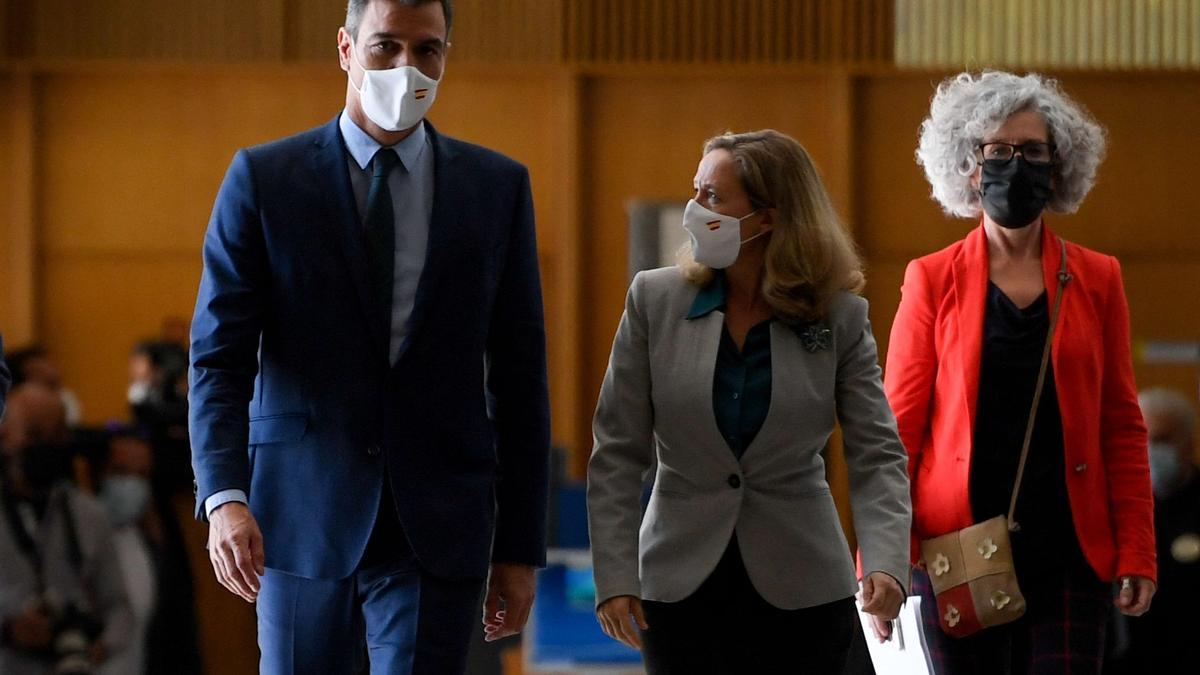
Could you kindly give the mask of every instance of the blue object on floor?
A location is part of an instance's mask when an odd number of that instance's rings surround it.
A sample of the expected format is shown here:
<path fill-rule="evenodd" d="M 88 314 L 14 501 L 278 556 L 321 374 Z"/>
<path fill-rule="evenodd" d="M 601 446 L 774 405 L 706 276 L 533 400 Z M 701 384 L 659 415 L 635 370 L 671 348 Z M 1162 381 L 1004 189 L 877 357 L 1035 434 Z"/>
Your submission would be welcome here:
<path fill-rule="evenodd" d="M 595 592 L 589 553 L 586 549 L 550 551 L 548 567 L 538 572 L 536 598 L 525 643 L 527 661 L 531 667 L 574 665 L 597 666 L 625 666 L 642 662 L 640 653 L 606 636 L 597 622 L 594 611 Z"/>

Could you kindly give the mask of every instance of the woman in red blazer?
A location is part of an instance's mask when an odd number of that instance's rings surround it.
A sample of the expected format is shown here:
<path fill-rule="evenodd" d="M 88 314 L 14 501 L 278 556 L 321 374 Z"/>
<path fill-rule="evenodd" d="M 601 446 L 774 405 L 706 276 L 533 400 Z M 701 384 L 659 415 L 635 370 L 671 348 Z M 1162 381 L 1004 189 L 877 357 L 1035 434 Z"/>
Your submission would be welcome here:
<path fill-rule="evenodd" d="M 1091 187 L 1104 147 L 1103 130 L 1050 79 L 997 72 L 953 77 L 940 85 L 922 130 L 918 154 L 937 199 L 952 216 L 981 217 L 982 223 L 957 244 L 909 263 L 887 355 L 885 385 L 909 458 L 913 506 L 914 562 L 919 555 L 916 543 L 1007 513 L 1058 285 L 1063 243 L 1043 221 L 1042 212 L 1073 213 Z M 1155 591 L 1156 564 L 1146 438 L 1132 373 L 1128 311 L 1118 262 L 1113 258 L 1066 242 L 1068 275 L 1016 512 L 1020 530 L 1012 535 L 1013 558 L 1028 610 L 1020 620 L 957 639 L 943 633 L 929 580 L 919 562 L 913 585 L 920 594 L 929 645 L 940 673 L 1099 673 L 1113 580 L 1121 580 L 1116 605 L 1127 614 L 1143 614 Z"/>

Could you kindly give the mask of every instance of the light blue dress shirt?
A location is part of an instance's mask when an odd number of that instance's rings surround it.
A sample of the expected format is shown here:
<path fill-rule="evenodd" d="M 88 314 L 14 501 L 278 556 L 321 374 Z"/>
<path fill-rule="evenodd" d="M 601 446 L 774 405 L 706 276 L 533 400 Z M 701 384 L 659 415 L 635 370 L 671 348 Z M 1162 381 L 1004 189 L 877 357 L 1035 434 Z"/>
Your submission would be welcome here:
<path fill-rule="evenodd" d="M 425 264 L 434 193 L 434 156 L 429 135 L 422 121 L 408 137 L 391 147 L 399 157 L 400 163 L 389 175 L 389 190 L 392 197 L 395 222 L 395 255 L 392 318 L 390 333 L 389 358 L 394 365 L 408 330 L 408 322 L 414 307 L 419 280 Z M 371 161 L 382 146 L 361 128 L 343 111 L 339 119 L 339 126 L 347 153 L 347 163 L 360 223 L 365 215 L 369 189 L 372 178 Z M 232 489 L 216 492 L 205 500 L 206 513 L 210 515 L 215 508 L 230 502 L 248 503 L 247 495 L 242 490 Z"/>

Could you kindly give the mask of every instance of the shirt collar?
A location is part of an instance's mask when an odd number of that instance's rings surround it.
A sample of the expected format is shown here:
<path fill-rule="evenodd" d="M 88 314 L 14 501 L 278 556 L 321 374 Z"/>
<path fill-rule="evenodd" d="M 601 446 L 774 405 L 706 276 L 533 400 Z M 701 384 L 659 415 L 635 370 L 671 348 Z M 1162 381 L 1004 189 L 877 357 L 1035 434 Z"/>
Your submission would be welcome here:
<path fill-rule="evenodd" d="M 378 150 L 383 146 L 358 126 L 344 109 L 339 119 L 339 127 L 347 150 L 356 163 L 361 169 L 366 170 Z M 423 120 L 408 137 L 391 147 L 397 154 L 401 163 L 407 171 L 412 172 L 427 145 L 427 134 Z"/>
<path fill-rule="evenodd" d="M 718 309 L 722 310 L 726 307 L 727 288 L 725 276 L 718 272 L 707 285 L 701 288 L 693 302 L 686 318 L 690 320 L 705 316 Z"/>

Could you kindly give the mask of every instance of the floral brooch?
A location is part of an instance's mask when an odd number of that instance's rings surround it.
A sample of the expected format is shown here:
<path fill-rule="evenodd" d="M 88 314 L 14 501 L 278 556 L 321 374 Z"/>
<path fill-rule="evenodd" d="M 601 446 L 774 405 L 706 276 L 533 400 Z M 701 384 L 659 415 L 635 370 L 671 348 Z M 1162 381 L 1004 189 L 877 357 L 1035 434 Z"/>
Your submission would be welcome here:
<path fill-rule="evenodd" d="M 825 350 L 830 348 L 832 344 L 832 331 L 827 327 L 820 324 L 811 324 L 797 328 L 796 331 L 801 341 L 802 346 L 808 351 L 814 353 L 821 350 Z"/>

